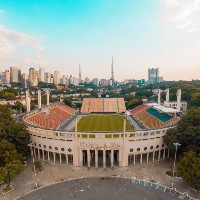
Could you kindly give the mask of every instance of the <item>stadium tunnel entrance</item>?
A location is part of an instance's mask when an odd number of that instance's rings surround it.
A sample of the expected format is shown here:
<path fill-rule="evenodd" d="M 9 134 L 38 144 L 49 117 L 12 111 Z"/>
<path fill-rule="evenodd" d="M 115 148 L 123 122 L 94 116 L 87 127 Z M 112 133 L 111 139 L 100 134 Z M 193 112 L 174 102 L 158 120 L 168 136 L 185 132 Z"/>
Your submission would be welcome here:
<path fill-rule="evenodd" d="M 80 165 L 83 166 L 90 168 L 91 167 L 101 167 L 106 168 L 117 166 L 119 166 L 119 150 L 109 149 L 89 149 L 87 150 L 81 150 L 82 152 L 82 156 L 80 159 Z"/>

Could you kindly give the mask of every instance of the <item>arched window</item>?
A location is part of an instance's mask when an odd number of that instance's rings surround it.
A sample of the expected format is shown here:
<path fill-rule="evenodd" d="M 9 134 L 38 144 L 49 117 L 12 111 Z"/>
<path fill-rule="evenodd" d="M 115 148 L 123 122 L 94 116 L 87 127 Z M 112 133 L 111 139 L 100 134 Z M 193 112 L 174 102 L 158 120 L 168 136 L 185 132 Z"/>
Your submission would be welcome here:
<path fill-rule="evenodd" d="M 62 148 L 61 147 L 61 151 L 64 151 L 66 149 Z"/>
<path fill-rule="evenodd" d="M 41 144 L 39 144 L 39 147 L 41 147 Z"/>
<path fill-rule="evenodd" d="M 69 147 L 68 152 L 71 152 L 73 150 L 70 148 Z"/>
<path fill-rule="evenodd" d="M 164 147 L 164 144 L 162 144 L 162 147 Z"/>
<path fill-rule="evenodd" d="M 46 148 L 46 145 L 44 145 L 44 148 Z"/>
<path fill-rule="evenodd" d="M 151 146 L 150 148 L 152 151 L 153 147 L 153 146 Z"/>
<path fill-rule="evenodd" d="M 147 147 L 144 147 L 145 152 L 147 149 Z"/>
<path fill-rule="evenodd" d="M 140 148 L 137 148 L 137 151 L 140 151 Z"/>
<path fill-rule="evenodd" d="M 50 147 L 49 145 L 49 149 L 52 149 L 51 145 Z"/>
<path fill-rule="evenodd" d="M 131 147 L 130 152 L 133 152 L 133 149 Z"/>
<path fill-rule="evenodd" d="M 159 148 L 159 145 L 157 145 L 156 148 Z"/>
<path fill-rule="evenodd" d="M 55 147 L 55 150 L 58 150 L 58 147 Z"/>

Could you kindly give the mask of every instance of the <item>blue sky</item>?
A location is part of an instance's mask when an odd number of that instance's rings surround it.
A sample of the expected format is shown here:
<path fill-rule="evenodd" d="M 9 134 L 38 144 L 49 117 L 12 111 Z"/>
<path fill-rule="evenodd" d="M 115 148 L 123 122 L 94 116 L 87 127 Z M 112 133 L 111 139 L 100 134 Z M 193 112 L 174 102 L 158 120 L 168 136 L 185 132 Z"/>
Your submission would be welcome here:
<path fill-rule="evenodd" d="M 62 74 L 78 76 L 78 66 L 80 61 L 82 70 L 82 76 L 87 77 L 110 78 L 110 67 L 112 54 L 114 57 L 114 73 L 116 79 L 121 80 L 128 78 L 147 78 L 147 67 L 160 67 L 160 73 L 166 80 L 193 79 L 200 78 L 200 38 L 199 40 L 200 16 L 199 12 L 200 6 L 200 0 L 194 0 L 114 0 L 16 0 L 0 0 L 0 71 L 11 66 L 21 66 L 24 71 L 27 71 L 29 67 L 35 67 L 44 66 L 47 71 L 60 70 Z"/>

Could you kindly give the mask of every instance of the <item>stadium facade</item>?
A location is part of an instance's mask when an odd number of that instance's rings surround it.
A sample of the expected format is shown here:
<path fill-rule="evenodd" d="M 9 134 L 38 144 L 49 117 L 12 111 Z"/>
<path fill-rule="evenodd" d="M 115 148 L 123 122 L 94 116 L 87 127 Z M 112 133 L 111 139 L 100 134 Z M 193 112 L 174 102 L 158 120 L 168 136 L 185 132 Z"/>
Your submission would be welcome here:
<path fill-rule="evenodd" d="M 28 112 L 23 119 L 27 125 L 30 136 L 30 146 L 32 154 L 33 155 L 41 159 L 54 162 L 66 163 L 67 165 L 71 164 L 78 167 L 86 166 L 87 167 L 112 167 L 116 166 L 123 167 L 127 166 L 158 161 L 169 157 L 169 150 L 167 145 L 163 143 L 163 138 L 169 128 L 173 127 L 180 118 L 177 117 L 177 113 L 166 121 L 161 122 L 160 120 L 152 121 L 155 126 L 151 127 L 145 126 L 142 120 L 143 113 L 145 115 L 145 119 L 154 115 L 168 115 L 168 113 L 160 113 L 158 109 L 153 107 L 150 108 L 146 105 L 142 105 L 127 113 L 145 129 L 130 131 L 126 131 L 126 126 L 127 120 L 124 120 L 123 131 L 113 132 L 81 132 L 77 130 L 77 125 L 80 118 L 85 114 L 89 115 L 93 112 L 103 114 L 114 113 L 120 115 L 125 112 L 125 104 L 123 98 L 110 98 L 84 99 L 80 114 L 75 114 L 75 110 L 60 103 L 49 105 L 49 90 L 47 93 L 47 106 L 41 108 L 41 93 L 39 90 L 38 95 L 38 100 L 39 110 L 35 111 L 30 111 L 30 97 L 27 91 L 27 104 Z M 74 123 L 74 129 L 68 130 L 63 128 Z M 154 109 L 154 113 L 149 112 L 153 109 Z"/>

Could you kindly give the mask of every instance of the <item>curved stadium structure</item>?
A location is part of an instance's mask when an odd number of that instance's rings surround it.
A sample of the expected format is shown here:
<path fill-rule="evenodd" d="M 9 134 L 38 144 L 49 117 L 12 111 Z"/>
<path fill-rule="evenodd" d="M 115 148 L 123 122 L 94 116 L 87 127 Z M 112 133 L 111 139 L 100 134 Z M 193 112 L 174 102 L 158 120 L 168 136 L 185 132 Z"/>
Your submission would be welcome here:
<path fill-rule="evenodd" d="M 34 155 L 45 160 L 69 164 L 80 167 L 84 166 L 89 167 L 112 167 L 117 166 L 121 167 L 143 163 L 158 161 L 164 159 L 169 156 L 169 151 L 167 146 L 163 141 L 163 137 L 168 129 L 174 126 L 180 118 L 179 111 L 165 108 L 165 112 L 154 104 L 141 105 L 134 109 L 127 112 L 125 106 L 124 98 L 88 98 L 84 99 L 80 113 L 65 105 L 61 102 L 56 104 L 49 105 L 49 92 L 47 92 L 47 106 L 42 108 L 41 105 L 41 92 L 38 92 L 38 102 L 39 108 L 35 111 L 29 112 L 24 116 L 23 121 L 27 124 L 31 140 L 31 150 Z M 27 108 L 30 107 L 30 98 L 27 91 Z"/>

